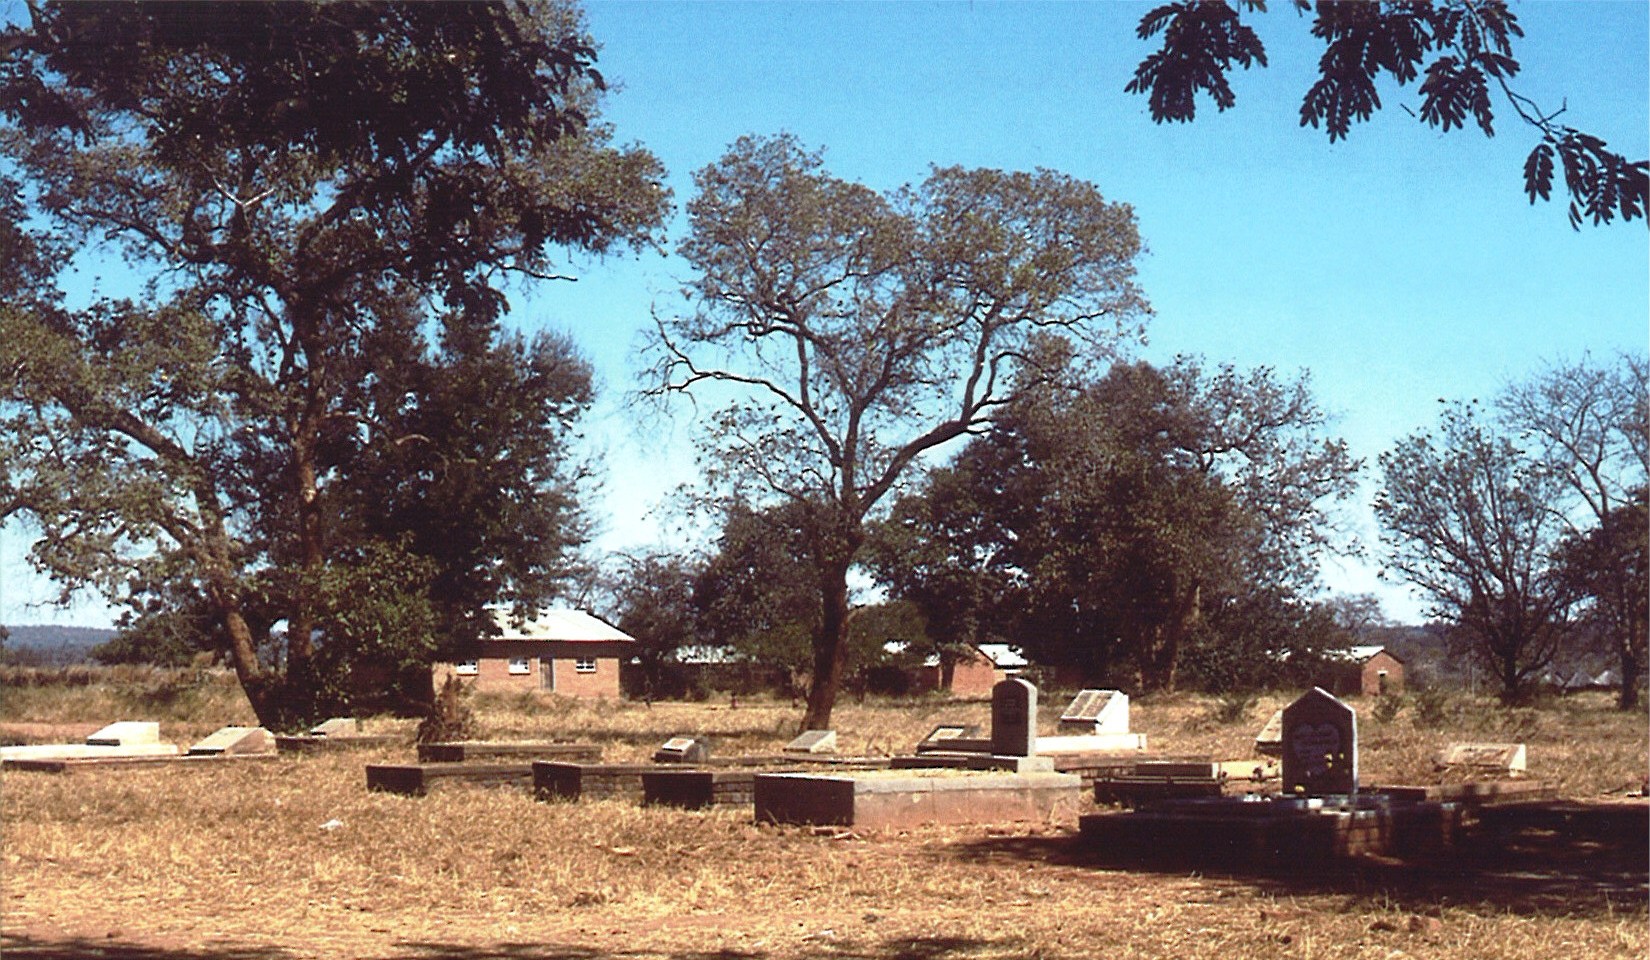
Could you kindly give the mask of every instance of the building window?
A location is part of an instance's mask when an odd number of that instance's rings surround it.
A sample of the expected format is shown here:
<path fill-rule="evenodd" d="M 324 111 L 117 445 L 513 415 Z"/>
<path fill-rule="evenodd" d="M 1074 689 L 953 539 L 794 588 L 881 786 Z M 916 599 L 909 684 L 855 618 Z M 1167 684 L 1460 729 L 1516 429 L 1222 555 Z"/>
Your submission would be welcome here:
<path fill-rule="evenodd" d="M 589 674 L 597 672 L 597 661 L 593 658 L 580 658 L 575 660 L 575 669 L 577 673 Z"/>
<path fill-rule="evenodd" d="M 473 676 L 479 674 L 479 661 L 476 659 L 460 660 L 455 666 L 455 674 L 462 676 Z"/>
<path fill-rule="evenodd" d="M 531 663 L 530 658 L 524 657 L 518 657 L 509 659 L 508 670 L 509 675 L 527 675 L 531 673 Z"/>

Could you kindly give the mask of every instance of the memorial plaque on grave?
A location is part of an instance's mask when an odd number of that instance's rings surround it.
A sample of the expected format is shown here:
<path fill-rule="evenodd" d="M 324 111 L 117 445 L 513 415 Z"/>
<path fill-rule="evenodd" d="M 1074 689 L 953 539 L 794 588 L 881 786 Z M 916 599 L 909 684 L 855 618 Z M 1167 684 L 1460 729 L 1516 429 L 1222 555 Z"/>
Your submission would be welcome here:
<path fill-rule="evenodd" d="M 309 734 L 316 736 L 337 736 L 342 737 L 359 735 L 359 728 L 356 720 L 352 718 L 337 717 L 329 719 L 310 729 Z"/>
<path fill-rule="evenodd" d="M 158 744 L 160 735 L 158 722 L 150 721 L 118 721 L 105 726 L 86 738 L 85 744 L 93 746 L 125 746 Z"/>
<path fill-rule="evenodd" d="M 1062 731 L 1089 734 L 1114 733 L 1129 733 L 1128 697 L 1119 691 L 1111 690 L 1085 689 L 1079 692 L 1060 717 L 1059 726 Z"/>
<path fill-rule="evenodd" d="M 835 730 L 810 730 L 804 732 L 784 747 L 784 753 L 820 754 L 837 752 L 837 736 Z"/>
<path fill-rule="evenodd" d="M 1321 688 L 1314 688 L 1284 709 L 1282 725 L 1282 763 L 1283 789 L 1286 796 L 1318 796 L 1355 793 L 1357 788 L 1357 740 L 1355 711 Z"/>
<path fill-rule="evenodd" d="M 1035 754 L 1037 727 L 1037 688 L 1026 680 L 1014 677 L 998 682 L 993 688 L 991 741 L 993 754 L 1000 756 L 1031 756 Z"/>
<path fill-rule="evenodd" d="M 668 739 L 655 753 L 652 758 L 655 763 L 697 763 L 705 761 L 709 756 L 709 742 L 703 738 L 679 736 Z"/>

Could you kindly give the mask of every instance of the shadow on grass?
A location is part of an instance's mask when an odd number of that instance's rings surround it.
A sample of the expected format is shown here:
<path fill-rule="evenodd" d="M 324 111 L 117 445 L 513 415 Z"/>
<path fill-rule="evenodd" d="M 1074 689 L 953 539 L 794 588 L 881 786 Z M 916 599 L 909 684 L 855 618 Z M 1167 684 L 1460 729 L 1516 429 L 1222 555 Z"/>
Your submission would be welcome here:
<path fill-rule="evenodd" d="M 1417 913 L 1443 904 L 1495 913 L 1512 912 L 1529 915 L 1608 917 L 1645 908 L 1650 888 L 1650 852 L 1640 836 L 1574 835 L 1555 830 L 1525 830 L 1494 843 L 1470 842 L 1445 855 L 1419 861 L 1366 858 L 1262 867 L 1153 855 L 1125 857 L 1087 846 L 1077 837 L 1023 837 L 989 838 L 951 848 L 951 854 L 967 860 L 1016 859 L 1064 865 L 1183 876 L 1189 873 L 1232 880 L 1275 895 L 1326 893 L 1386 898 Z"/>
<path fill-rule="evenodd" d="M 718 951 L 632 949 L 619 951 L 562 944 L 503 943 L 485 946 L 416 942 L 399 944 L 366 954 L 347 954 L 365 960 L 595 960 L 606 957 L 671 960 L 767 960 L 774 955 L 763 951 L 722 950 Z M 7 934 L 0 936 L 0 951 L 6 957 L 33 960 L 286 960 L 316 954 L 316 945 L 305 945 L 300 955 L 279 947 L 209 946 L 205 947 L 145 946 L 87 939 L 47 940 Z M 977 954 L 984 948 L 1004 945 L 974 939 L 947 937 L 898 938 L 878 943 L 824 943 L 783 951 L 786 957 L 812 956 L 826 960 L 940 960 Z"/>

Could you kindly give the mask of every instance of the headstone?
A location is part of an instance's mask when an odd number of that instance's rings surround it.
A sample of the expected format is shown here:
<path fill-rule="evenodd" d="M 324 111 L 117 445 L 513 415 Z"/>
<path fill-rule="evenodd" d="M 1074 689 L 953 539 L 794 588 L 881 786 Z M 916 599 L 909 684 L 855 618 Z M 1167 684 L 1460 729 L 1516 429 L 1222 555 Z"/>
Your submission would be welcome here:
<path fill-rule="evenodd" d="M 129 746 L 143 744 L 158 744 L 160 739 L 158 722 L 146 721 L 120 721 L 108 725 L 86 738 L 86 744 L 90 746 Z"/>
<path fill-rule="evenodd" d="M 1527 772 L 1527 751 L 1524 743 L 1451 743 L 1438 756 L 1436 766 L 1440 768 L 1463 767 L 1492 772 L 1513 775 Z"/>
<path fill-rule="evenodd" d="M 1036 752 L 1037 704 L 1037 689 L 1032 683 L 1017 677 L 1010 677 L 993 686 L 991 743 L 993 756 L 1033 756 Z"/>
<path fill-rule="evenodd" d="M 784 753 L 820 754 L 835 753 L 837 749 L 837 733 L 833 730 L 810 730 L 804 732 L 784 747 Z"/>
<path fill-rule="evenodd" d="M 315 736 L 354 736 L 359 734 L 359 728 L 357 722 L 354 718 L 331 718 L 312 728 L 309 733 Z"/>
<path fill-rule="evenodd" d="M 1256 737 L 1255 746 L 1258 753 L 1266 756 L 1281 757 L 1283 750 L 1282 746 L 1283 726 L 1283 710 L 1279 709 L 1274 713 Z"/>
<path fill-rule="evenodd" d="M 679 736 L 670 738 L 654 753 L 652 760 L 657 763 L 700 763 L 708 759 L 710 753 L 708 740 L 698 737 Z"/>
<path fill-rule="evenodd" d="M 1129 733 L 1128 697 L 1120 691 L 1110 690 L 1086 689 L 1079 692 L 1060 717 L 1059 724 L 1060 730 L 1073 733 L 1092 734 Z"/>
<path fill-rule="evenodd" d="M 1358 781 L 1356 715 L 1350 707 L 1322 689 L 1315 687 L 1284 709 L 1282 717 L 1282 745 L 1283 791 L 1286 796 L 1320 797 L 1326 795 L 1355 793 Z"/>
<path fill-rule="evenodd" d="M 220 729 L 189 748 L 187 752 L 188 756 L 235 756 L 273 753 L 277 749 L 273 736 L 266 728 L 254 727 L 229 726 Z"/>

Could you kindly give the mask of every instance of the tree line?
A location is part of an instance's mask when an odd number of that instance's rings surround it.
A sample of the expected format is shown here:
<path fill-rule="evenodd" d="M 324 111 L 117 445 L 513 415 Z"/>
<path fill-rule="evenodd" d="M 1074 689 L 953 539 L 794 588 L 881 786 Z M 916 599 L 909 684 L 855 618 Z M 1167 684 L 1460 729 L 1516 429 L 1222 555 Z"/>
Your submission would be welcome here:
<path fill-rule="evenodd" d="M 354 673 L 387 669 L 411 705 L 430 703 L 429 666 L 493 630 L 488 604 L 525 616 L 590 579 L 590 467 L 574 452 L 579 419 L 594 398 L 591 370 L 568 336 L 523 336 L 507 323 L 512 283 L 561 281 L 566 259 L 658 247 L 672 203 L 660 163 L 642 147 L 620 146 L 599 112 L 606 86 L 579 9 L 570 4 L 341 4 L 37 4 L 0 34 L 0 371 L 0 518 L 23 517 L 37 533 L 28 561 L 65 588 L 95 588 L 126 608 L 123 644 L 135 651 L 214 649 L 233 666 L 261 723 L 283 729 L 349 707 Z M 825 727 L 858 645 L 896 629 L 946 651 L 988 636 L 1009 637 L 1040 658 L 1149 690 L 1238 678 L 1257 652 L 1275 660 L 1328 645 L 1348 611 L 1317 601 L 1316 558 L 1338 542 L 1333 506 L 1351 494 L 1358 467 L 1302 379 L 1184 359 L 1160 368 L 1131 359 L 1151 309 L 1133 277 L 1141 243 L 1132 209 L 1066 173 L 937 167 L 921 182 L 881 192 L 830 174 L 821 152 L 785 135 L 743 137 L 696 175 L 678 254 L 692 272 L 679 311 L 658 316 L 648 396 L 702 408 L 702 498 L 724 521 L 710 557 L 638 561 L 613 587 L 620 613 L 660 656 L 677 637 L 737 644 L 808 677 L 806 726 Z M 1505 408 L 1521 439 L 1491 438 L 1461 510 L 1497 503 L 1499 559 L 1529 540 L 1517 570 L 1550 591 L 1527 624 L 1500 616 L 1534 592 L 1476 568 L 1460 586 L 1455 555 L 1432 553 L 1455 529 L 1419 509 L 1449 499 L 1477 429 L 1468 408 L 1451 408 L 1440 441 L 1421 438 L 1382 459 L 1395 566 L 1489 652 L 1509 689 L 1524 685 L 1571 615 L 1620 631 L 1623 672 L 1642 673 L 1642 605 L 1633 613 L 1617 560 L 1641 544 L 1644 475 L 1615 472 L 1622 443 L 1643 453 L 1642 364 L 1630 421 L 1615 420 L 1606 460 L 1567 432 L 1566 394 L 1537 391 Z M 119 257 L 140 287 L 87 282 L 97 257 Z M 854 580 L 872 577 L 901 607 L 857 604 Z"/>

